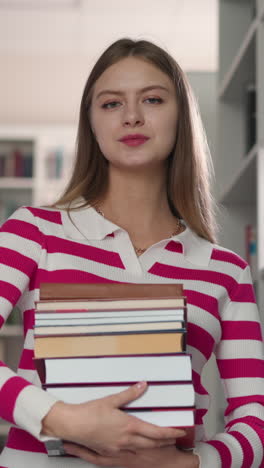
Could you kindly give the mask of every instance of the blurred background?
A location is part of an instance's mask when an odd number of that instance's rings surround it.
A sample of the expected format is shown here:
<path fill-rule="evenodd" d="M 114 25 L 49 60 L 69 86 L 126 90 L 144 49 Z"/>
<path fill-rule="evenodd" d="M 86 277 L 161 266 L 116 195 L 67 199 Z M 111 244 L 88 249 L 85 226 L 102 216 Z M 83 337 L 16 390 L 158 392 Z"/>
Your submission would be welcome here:
<path fill-rule="evenodd" d="M 264 193 L 264 0 L 135 0 L 131 2 L 115 0 L 0 0 L 0 225 L 18 206 L 46 204 L 55 200 L 65 185 L 71 172 L 80 101 L 86 79 L 94 63 L 106 47 L 121 37 L 151 40 L 170 52 L 187 74 L 199 104 L 215 168 L 214 192 L 221 207 L 219 215 L 219 242 L 238 253 L 250 263 L 257 297 L 262 315 L 264 300 L 263 276 L 264 262 L 264 219 L 263 215 Z M 212 396 L 212 408 L 206 418 L 208 432 L 213 433 L 222 427 L 224 400 L 220 395 L 217 371 L 210 361 L 203 378 Z M 14 313 L 0 336 L 0 357 L 15 369 L 22 340 L 18 314 Z M 6 424 L 1 423 L 0 434 L 4 439 L 7 429 Z"/>

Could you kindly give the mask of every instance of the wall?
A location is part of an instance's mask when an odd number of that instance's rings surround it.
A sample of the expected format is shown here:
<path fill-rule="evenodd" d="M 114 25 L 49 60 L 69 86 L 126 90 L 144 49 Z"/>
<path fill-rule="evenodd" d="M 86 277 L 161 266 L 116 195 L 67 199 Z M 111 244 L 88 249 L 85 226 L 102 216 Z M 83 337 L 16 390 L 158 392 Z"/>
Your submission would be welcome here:
<path fill-rule="evenodd" d="M 0 3 L 0 124 L 20 124 L 40 123 L 51 124 L 76 122 L 81 93 L 87 76 L 97 58 L 105 48 L 115 40 L 125 36 L 137 39 L 148 39 L 165 48 L 175 57 L 183 69 L 190 72 L 194 70 L 215 72 L 218 65 L 218 0 L 189 0 L 185 2 L 172 0 L 167 0 L 161 4 L 160 0 L 135 0 L 131 3 L 120 0 L 98 0 L 94 2 L 83 0 L 72 2 L 77 7 L 67 8 L 50 7 L 55 2 L 44 0 L 15 0 L 16 5 L 31 4 L 30 8 L 2 8 Z M 4 3 L 11 5 L 11 0 Z"/>

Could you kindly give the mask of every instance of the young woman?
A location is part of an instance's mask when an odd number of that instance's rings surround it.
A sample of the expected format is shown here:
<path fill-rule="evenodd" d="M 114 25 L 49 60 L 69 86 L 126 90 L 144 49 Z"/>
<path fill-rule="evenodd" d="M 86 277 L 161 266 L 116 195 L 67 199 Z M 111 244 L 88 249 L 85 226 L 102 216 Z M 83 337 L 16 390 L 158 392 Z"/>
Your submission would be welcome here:
<path fill-rule="evenodd" d="M 210 172 L 209 155 L 196 104 L 185 74 L 169 54 L 151 42 L 121 39 L 110 46 L 97 61 L 87 81 L 81 104 L 77 144 L 77 156 L 72 178 L 64 195 L 53 208 L 21 208 L 2 226 L 0 237 L 1 246 L 0 319 L 2 324 L 17 302 L 24 316 L 25 343 L 17 375 L 2 364 L 0 375 L 0 416 L 16 425 L 11 431 L 1 458 L 1 466 L 16 468 L 28 466 L 49 467 L 75 467 L 111 466 L 127 468 L 221 468 L 255 468 L 263 466 L 264 417 L 263 362 L 261 328 L 248 265 L 236 254 L 216 244 L 213 202 L 210 194 L 209 179 Z M 146 384 L 140 383 L 119 394 L 78 405 L 64 404 L 42 390 L 33 362 L 34 301 L 38 299 L 40 282 L 54 282 L 183 283 L 188 302 L 188 351 L 192 354 L 193 378 L 196 394 L 196 446 L 193 454 L 175 448 L 175 441 L 182 433 L 179 429 L 159 428 L 122 413 L 118 408 L 146 391 Z M 202 370 L 212 353 L 215 353 L 227 400 L 225 431 L 207 440 L 203 425 L 203 418 L 209 406 L 209 397 L 201 381 Z M 48 459 L 43 442 L 51 436 L 70 442 L 64 444 L 64 450 L 78 458 Z"/>

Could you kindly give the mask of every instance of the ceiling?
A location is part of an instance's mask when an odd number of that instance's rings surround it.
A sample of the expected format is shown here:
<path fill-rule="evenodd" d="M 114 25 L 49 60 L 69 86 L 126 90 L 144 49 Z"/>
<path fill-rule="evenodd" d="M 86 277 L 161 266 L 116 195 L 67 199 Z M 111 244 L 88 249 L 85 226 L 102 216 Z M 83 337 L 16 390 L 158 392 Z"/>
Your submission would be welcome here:
<path fill-rule="evenodd" d="M 168 50 L 186 71 L 216 71 L 218 67 L 218 0 L 134 0 L 130 2 L 125 0 L 0 0 L 0 55 L 41 55 L 62 56 L 73 55 L 84 56 L 93 62 L 110 43 L 121 37 L 130 37 L 134 39 L 144 38 L 152 41 Z"/>

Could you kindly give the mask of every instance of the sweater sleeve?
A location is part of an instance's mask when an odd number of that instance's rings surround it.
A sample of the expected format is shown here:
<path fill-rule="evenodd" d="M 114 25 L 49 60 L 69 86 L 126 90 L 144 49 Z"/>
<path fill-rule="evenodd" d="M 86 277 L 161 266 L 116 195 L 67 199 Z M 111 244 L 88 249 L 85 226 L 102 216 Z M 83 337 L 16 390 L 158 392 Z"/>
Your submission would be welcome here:
<path fill-rule="evenodd" d="M 200 457 L 202 468 L 259 468 L 264 466 L 264 373 L 263 346 L 260 319 L 256 303 L 249 267 L 245 266 L 240 276 L 221 315 L 222 335 L 221 340 L 216 350 L 216 359 L 227 403 L 225 414 L 225 432 L 216 434 L 213 439 L 206 442 L 197 443 L 196 451 Z"/>
<path fill-rule="evenodd" d="M 0 328 L 3 326 L 14 306 L 19 300 L 22 294 L 29 288 L 30 280 L 36 269 L 40 258 L 42 247 L 42 235 L 39 229 L 34 216 L 29 209 L 24 207 L 17 210 L 2 226 L 0 230 Z M 9 422 L 18 426 L 27 431 L 39 440 L 43 441 L 47 438 L 41 435 L 41 422 L 43 418 L 48 412 L 57 399 L 20 376 L 7 367 L 4 363 L 0 361 L 0 417 Z"/>

